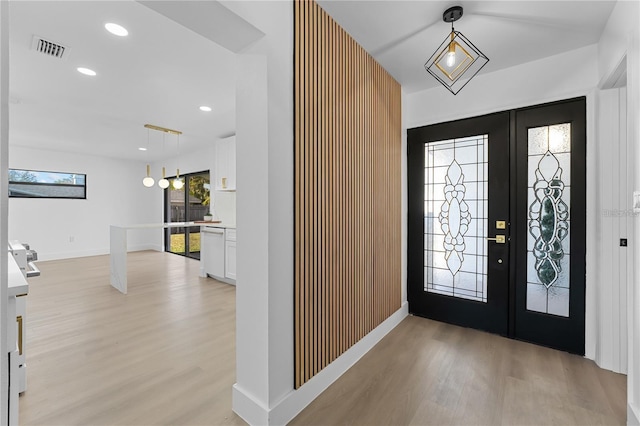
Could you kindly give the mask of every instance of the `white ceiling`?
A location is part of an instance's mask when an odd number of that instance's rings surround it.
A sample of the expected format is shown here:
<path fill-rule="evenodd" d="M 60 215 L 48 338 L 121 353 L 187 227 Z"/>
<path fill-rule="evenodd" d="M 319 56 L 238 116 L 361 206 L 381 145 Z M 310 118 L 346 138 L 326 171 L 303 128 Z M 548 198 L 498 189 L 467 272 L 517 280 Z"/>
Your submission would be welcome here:
<path fill-rule="evenodd" d="M 149 123 L 183 131 L 180 141 L 182 151 L 192 149 L 235 132 L 235 54 L 206 38 L 206 20 L 199 18 L 200 35 L 182 26 L 138 1 L 36 1 L 14 0 L 10 5 L 10 146 L 26 146 L 128 159 L 153 161 L 177 153 L 177 137 L 168 134 L 162 150 L 162 133 L 150 131 L 150 151 L 138 152 L 138 147 L 147 145 L 147 131 L 142 125 Z M 463 5 L 465 15 L 454 25 L 489 57 L 490 61 L 481 73 L 490 72 L 596 43 L 600 36 L 616 1 L 372 1 L 318 0 L 319 4 L 392 74 L 408 93 L 437 86 L 437 82 L 424 69 L 424 63 L 449 33 L 451 26 L 442 21 L 442 12 L 452 5 Z M 67 58 L 62 60 L 47 57 L 30 49 L 34 34 L 69 47 Z M 105 22 L 116 22 L 126 27 L 130 34 L 124 38 L 115 37 L 104 29 Z M 75 70 L 78 66 L 92 68 L 99 74 L 95 77 L 84 76 Z M 208 114 L 197 109 L 201 105 L 210 105 L 214 110 Z M 178 21 L 188 20 L 187 6 L 181 7 L 183 14 Z M 160 13 L 169 14 L 160 7 L 155 7 Z M 206 2 L 181 2 L 192 5 Z"/>
<path fill-rule="evenodd" d="M 235 54 L 135 1 L 11 1 L 10 9 L 10 146 L 26 146 L 127 159 L 152 160 L 177 154 L 177 137 L 166 134 L 164 150 L 162 140 L 164 133 L 145 129 L 143 125 L 147 123 L 182 131 L 180 145 L 182 150 L 189 150 L 235 131 Z M 34 34 L 69 48 L 66 59 L 51 58 L 30 48 Z M 119 23 L 128 29 L 129 37 L 117 37 L 103 29 L 106 22 Z M 96 77 L 85 76 L 75 70 L 81 65 L 97 71 Z M 138 151 L 139 146 L 145 147 L 149 136 L 150 146 L 148 153 Z M 208 113 L 198 110 L 201 105 L 211 106 L 213 111 Z"/>
<path fill-rule="evenodd" d="M 487 73 L 597 43 L 616 1 L 370 1 L 318 0 L 319 4 L 344 28 L 402 85 L 405 92 L 409 93 L 438 86 L 438 82 L 424 70 L 424 64 L 451 31 L 451 25 L 442 21 L 442 14 L 448 8 L 455 5 L 464 6 L 463 17 L 454 24 L 455 28 L 472 41 L 490 60 L 480 73 Z"/>

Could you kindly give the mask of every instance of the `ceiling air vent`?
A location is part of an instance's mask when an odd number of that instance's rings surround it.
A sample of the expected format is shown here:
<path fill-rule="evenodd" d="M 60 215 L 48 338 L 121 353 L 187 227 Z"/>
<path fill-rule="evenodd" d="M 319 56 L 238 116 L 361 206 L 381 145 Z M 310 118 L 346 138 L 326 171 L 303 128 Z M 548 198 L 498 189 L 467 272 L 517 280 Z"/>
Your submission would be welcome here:
<path fill-rule="evenodd" d="M 33 36 L 32 48 L 38 52 L 56 58 L 63 59 L 66 51 L 68 54 L 68 48 L 58 43 L 53 42 L 38 36 Z"/>

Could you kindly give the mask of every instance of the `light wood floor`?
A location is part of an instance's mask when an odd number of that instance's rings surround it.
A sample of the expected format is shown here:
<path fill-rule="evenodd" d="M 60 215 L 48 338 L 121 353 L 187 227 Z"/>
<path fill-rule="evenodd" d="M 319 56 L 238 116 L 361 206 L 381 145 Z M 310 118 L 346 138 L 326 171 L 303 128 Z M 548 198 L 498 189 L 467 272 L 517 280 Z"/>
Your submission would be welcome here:
<path fill-rule="evenodd" d="M 30 280 L 30 293 L 28 297 L 27 344 L 28 389 L 20 398 L 20 424 L 60 425 L 245 424 L 231 409 L 231 388 L 235 380 L 235 287 L 210 279 L 198 278 L 199 263 L 176 255 L 154 252 L 135 252 L 128 255 L 128 295 L 123 295 L 109 285 L 109 256 L 102 256 L 38 263 L 42 276 Z"/>
<path fill-rule="evenodd" d="M 245 424 L 231 409 L 231 387 L 235 380 L 235 287 L 198 276 L 199 262 L 160 252 L 129 253 L 129 295 L 123 296 L 109 285 L 109 256 L 43 262 L 37 262 L 43 276 L 29 280 L 27 332 L 28 391 L 20 398 L 20 423 L 47 425 L 196 425 Z M 421 424 L 540 425 L 625 424 L 626 411 L 626 377 L 602 370 L 593 363 L 580 357 L 484 333 L 410 316 L 306 409 L 291 423 L 295 425 L 398 425 Z"/>
<path fill-rule="evenodd" d="M 293 425 L 345 424 L 381 425 L 622 425 L 626 423 L 626 376 L 599 369 L 593 362 L 578 356 L 482 332 L 410 316 L 394 329 L 371 351 L 331 386 L 293 421 Z"/>

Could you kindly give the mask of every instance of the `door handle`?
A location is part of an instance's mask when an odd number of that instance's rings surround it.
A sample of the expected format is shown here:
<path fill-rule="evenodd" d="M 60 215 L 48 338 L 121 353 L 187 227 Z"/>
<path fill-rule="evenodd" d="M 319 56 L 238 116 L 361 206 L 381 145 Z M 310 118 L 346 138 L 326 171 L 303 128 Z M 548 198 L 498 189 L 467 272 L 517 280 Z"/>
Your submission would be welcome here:
<path fill-rule="evenodd" d="M 487 240 L 490 241 L 494 241 L 499 244 L 505 244 L 506 242 L 506 236 L 504 235 L 496 235 L 496 237 L 488 237 Z"/>
<path fill-rule="evenodd" d="M 21 315 L 16 317 L 16 319 L 18 326 L 18 343 L 19 355 L 23 355 L 23 318 Z"/>

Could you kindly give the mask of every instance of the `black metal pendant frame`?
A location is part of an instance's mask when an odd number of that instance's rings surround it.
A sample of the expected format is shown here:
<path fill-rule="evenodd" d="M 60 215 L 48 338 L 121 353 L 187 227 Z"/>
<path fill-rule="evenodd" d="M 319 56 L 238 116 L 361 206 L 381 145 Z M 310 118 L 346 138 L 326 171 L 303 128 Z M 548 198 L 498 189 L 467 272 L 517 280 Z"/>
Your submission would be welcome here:
<path fill-rule="evenodd" d="M 453 23 L 462 17 L 464 9 L 460 6 L 455 6 L 446 10 L 443 14 L 443 21 L 452 24 L 452 28 L 451 32 L 431 56 L 424 66 L 426 70 L 453 94 L 455 95 L 489 62 L 489 58 L 483 53 L 467 38 L 461 33 L 453 28 Z M 439 64 L 450 49 L 453 44 L 460 47 L 463 52 L 472 60 L 464 65 L 462 70 L 454 70 L 449 74 Z"/>

